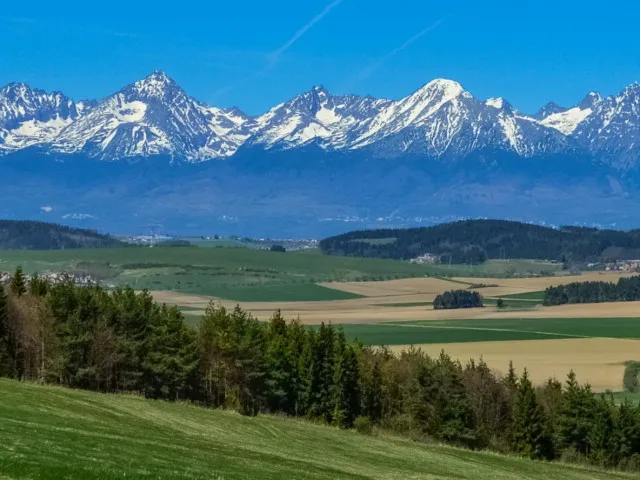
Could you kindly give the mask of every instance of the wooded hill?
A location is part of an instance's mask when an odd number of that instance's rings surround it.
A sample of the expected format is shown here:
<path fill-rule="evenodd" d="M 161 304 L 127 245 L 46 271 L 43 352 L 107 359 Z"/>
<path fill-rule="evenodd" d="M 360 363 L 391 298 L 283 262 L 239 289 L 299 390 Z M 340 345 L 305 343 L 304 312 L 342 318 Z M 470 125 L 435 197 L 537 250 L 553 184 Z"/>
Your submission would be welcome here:
<path fill-rule="evenodd" d="M 33 221 L 0 220 L 0 249 L 40 249 L 44 250 L 55 249 L 67 249 L 93 247 L 101 247 L 122 246 L 122 242 L 110 236 L 99 233 L 93 230 L 75 228 L 52 223 Z"/>
<path fill-rule="evenodd" d="M 577 262 L 584 261 L 611 261 L 635 258 L 640 258 L 640 230 L 623 231 L 578 227 L 553 228 L 519 222 L 500 220 L 466 220 L 429 227 L 401 229 L 383 229 L 355 231 L 325 239 L 320 242 L 320 247 L 325 254 L 396 259 L 412 259 L 428 253 L 438 256 L 443 263 L 481 263 L 487 259 L 526 258 Z"/>

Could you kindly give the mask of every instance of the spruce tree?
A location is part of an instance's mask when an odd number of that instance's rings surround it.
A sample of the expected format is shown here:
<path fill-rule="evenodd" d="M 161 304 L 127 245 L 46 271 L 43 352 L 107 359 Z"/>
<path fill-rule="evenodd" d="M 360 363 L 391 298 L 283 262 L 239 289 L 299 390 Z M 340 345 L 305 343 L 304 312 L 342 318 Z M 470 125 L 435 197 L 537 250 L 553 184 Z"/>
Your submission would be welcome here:
<path fill-rule="evenodd" d="M 571 371 L 568 376 L 563 397 L 563 404 L 558 414 L 556 425 L 556 430 L 558 442 L 558 446 L 562 449 L 574 449 L 578 454 L 587 455 L 590 453 L 590 444 L 589 439 L 591 430 L 594 424 L 596 405 L 596 401 L 589 386 L 580 386 L 577 381 L 575 373 Z"/>
<path fill-rule="evenodd" d="M 9 320 L 8 305 L 8 301 L 4 286 L 0 283 L 0 376 L 7 377 L 13 376 L 14 370 L 14 357 L 11 347 L 11 334 Z"/>
<path fill-rule="evenodd" d="M 11 279 L 10 286 L 10 290 L 12 294 L 18 297 L 24 295 L 27 291 L 25 278 L 22 267 L 18 266 L 14 274 Z"/>
<path fill-rule="evenodd" d="M 382 385 L 382 375 L 380 367 L 380 362 L 375 358 L 370 373 L 363 379 L 362 386 L 362 403 L 363 415 L 366 415 L 372 422 L 376 422 L 380 420 L 382 416 L 382 400 L 383 396 Z"/>
<path fill-rule="evenodd" d="M 360 402 L 359 373 L 358 360 L 355 351 L 351 345 L 344 346 L 336 368 L 335 389 L 335 405 L 333 415 L 333 419 L 341 428 L 352 428 L 355 420 L 360 413 Z"/>
<path fill-rule="evenodd" d="M 545 426 L 546 424 L 542 407 L 537 401 L 535 392 L 525 369 L 523 374 L 519 382 L 517 398 L 514 410 L 513 433 L 513 450 L 517 453 L 533 459 L 548 458 L 550 457 L 552 446 L 551 438 L 547 435 Z"/>

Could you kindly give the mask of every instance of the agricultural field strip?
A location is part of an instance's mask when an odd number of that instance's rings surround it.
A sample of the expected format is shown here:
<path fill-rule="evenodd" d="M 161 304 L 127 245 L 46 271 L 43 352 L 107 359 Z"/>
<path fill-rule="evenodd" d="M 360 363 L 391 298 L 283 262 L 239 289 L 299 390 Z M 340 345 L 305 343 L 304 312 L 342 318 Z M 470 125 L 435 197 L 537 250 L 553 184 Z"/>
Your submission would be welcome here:
<path fill-rule="evenodd" d="M 576 338 L 616 338 L 614 337 L 597 337 L 565 333 L 547 332 L 542 331 L 524 330 L 514 329 L 496 328 L 470 327 L 437 325 L 392 323 L 378 322 L 380 323 L 373 323 L 370 325 L 382 325 L 398 327 L 415 328 L 440 329 L 461 330 L 490 331 L 519 333 L 543 335 L 553 336 L 563 338 L 575 337 Z"/>

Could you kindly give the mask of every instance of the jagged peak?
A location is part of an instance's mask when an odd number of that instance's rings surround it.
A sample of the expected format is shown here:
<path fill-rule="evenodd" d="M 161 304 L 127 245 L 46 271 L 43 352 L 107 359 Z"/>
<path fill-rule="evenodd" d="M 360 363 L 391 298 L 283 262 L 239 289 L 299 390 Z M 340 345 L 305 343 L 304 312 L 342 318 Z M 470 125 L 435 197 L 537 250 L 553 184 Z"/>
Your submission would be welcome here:
<path fill-rule="evenodd" d="M 182 90 L 178 83 L 161 70 L 157 70 L 144 78 L 125 88 L 125 90 L 133 89 L 140 95 L 148 97 L 162 98 L 166 96 L 167 92 L 178 90 L 178 91 L 182 91 Z"/>
<path fill-rule="evenodd" d="M 509 111 L 513 110 L 512 105 L 502 97 L 493 97 L 495 98 L 490 98 L 485 101 L 485 105 L 501 110 L 509 110 Z"/>
<path fill-rule="evenodd" d="M 624 97 L 633 96 L 640 96 L 640 84 L 636 81 L 626 87 L 625 88 L 622 92 L 620 96 L 624 98 Z"/>
<path fill-rule="evenodd" d="M 580 109 L 593 108 L 594 106 L 602 101 L 601 95 L 597 92 L 589 92 L 581 102 L 578 106 Z"/>

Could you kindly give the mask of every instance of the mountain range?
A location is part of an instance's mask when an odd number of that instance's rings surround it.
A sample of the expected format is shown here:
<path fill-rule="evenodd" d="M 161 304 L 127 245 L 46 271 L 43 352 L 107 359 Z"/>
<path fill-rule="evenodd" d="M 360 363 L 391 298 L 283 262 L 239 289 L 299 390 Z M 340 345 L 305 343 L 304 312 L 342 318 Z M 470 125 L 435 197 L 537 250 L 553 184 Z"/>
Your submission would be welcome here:
<path fill-rule="evenodd" d="M 244 233 L 278 232 L 285 228 L 300 233 L 335 232 L 343 223 L 408 225 L 473 216 L 494 216 L 551 223 L 633 224 L 639 186 L 640 126 L 640 85 L 633 83 L 616 96 L 604 97 L 592 91 L 577 105 L 565 108 L 551 102 L 533 114 L 522 113 L 503 98 L 478 99 L 453 80 L 435 79 L 405 98 L 394 100 L 352 95 L 333 95 L 320 85 L 258 116 L 248 116 L 237 108 L 223 109 L 194 100 L 166 73 L 158 71 L 101 100 L 74 101 L 60 92 L 49 93 L 15 82 L 0 89 L 0 169 L 4 182 L 0 214 L 10 218 L 45 218 L 103 225 L 107 228 L 135 229 L 148 222 L 201 231 L 224 228 Z"/>

